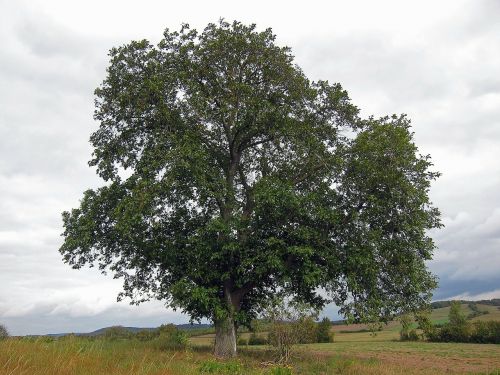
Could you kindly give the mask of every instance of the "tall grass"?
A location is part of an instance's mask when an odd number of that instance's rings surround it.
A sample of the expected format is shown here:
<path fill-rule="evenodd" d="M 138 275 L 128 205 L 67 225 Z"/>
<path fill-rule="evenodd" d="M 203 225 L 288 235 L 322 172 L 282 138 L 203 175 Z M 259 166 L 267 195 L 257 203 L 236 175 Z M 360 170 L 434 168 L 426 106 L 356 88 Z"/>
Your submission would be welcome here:
<path fill-rule="evenodd" d="M 478 371 L 487 374 L 500 374 L 496 369 L 500 367 L 500 363 L 495 358 L 500 352 L 500 347 L 489 345 L 418 343 L 385 342 L 310 344 L 301 346 L 288 367 L 279 366 L 272 363 L 272 354 L 266 351 L 266 346 L 255 349 L 241 349 L 238 359 L 224 362 L 214 360 L 209 346 L 174 351 L 161 349 L 154 341 L 142 341 L 134 339 L 108 340 L 104 338 L 91 338 L 70 336 L 58 339 L 42 338 L 33 339 L 11 338 L 0 341 L 0 374 L 17 375 L 21 374 L 62 375 L 88 375 L 117 374 L 168 375 L 214 374 L 282 375 L 376 374 L 386 375 L 401 374 L 409 375 L 418 374 L 442 374 L 447 360 L 451 359 L 452 366 L 457 363 L 455 355 L 460 355 L 461 360 L 466 361 L 468 356 L 472 356 L 475 363 L 479 360 L 478 349 L 485 360 L 490 362 L 491 366 L 477 367 Z M 421 357 L 432 356 L 441 346 L 445 355 L 431 358 L 432 365 L 442 361 L 440 368 L 423 368 L 408 366 L 404 361 L 394 362 L 390 358 L 400 359 L 409 351 Z M 456 368 L 450 367 L 449 373 L 471 373 Z M 411 354 L 408 359 L 415 359 L 415 355 Z"/>

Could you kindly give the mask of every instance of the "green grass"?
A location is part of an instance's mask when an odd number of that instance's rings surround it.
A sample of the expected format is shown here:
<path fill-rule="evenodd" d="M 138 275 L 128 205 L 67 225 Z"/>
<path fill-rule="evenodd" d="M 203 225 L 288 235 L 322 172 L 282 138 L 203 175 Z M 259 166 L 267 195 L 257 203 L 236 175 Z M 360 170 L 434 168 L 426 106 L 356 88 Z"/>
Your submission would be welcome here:
<path fill-rule="evenodd" d="M 495 320 L 500 321 L 500 309 L 496 306 L 485 305 L 481 304 L 477 304 L 478 309 L 481 311 L 488 311 L 488 314 L 482 315 L 471 319 L 471 321 L 482 320 Z M 445 308 L 433 309 L 431 315 L 431 319 L 434 324 L 442 324 L 448 322 L 448 315 L 451 307 L 443 307 Z M 468 304 L 461 304 L 461 311 L 466 317 L 473 312 L 469 307 Z"/>

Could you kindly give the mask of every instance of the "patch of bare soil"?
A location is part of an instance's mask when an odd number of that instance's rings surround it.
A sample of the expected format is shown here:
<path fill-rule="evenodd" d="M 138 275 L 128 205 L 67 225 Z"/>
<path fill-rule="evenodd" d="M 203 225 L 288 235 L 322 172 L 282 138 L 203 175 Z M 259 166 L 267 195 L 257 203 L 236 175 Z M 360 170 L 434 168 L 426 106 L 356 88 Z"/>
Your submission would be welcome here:
<path fill-rule="evenodd" d="M 411 369 L 412 373 L 417 372 L 443 374 L 487 374 L 500 369 L 500 358 L 484 358 L 480 357 L 474 358 L 468 358 L 449 356 L 439 356 L 428 353 L 422 353 L 418 354 L 414 353 L 396 352 L 369 352 L 371 353 L 348 354 L 349 357 L 365 361 L 376 360 L 382 365 L 386 364 L 392 367 Z M 315 352 L 316 355 L 327 357 L 333 354 L 330 352 Z"/>
<path fill-rule="evenodd" d="M 439 373 L 463 374 L 464 373 L 487 373 L 500 368 L 500 358 L 478 358 L 448 357 L 444 357 L 427 354 L 418 354 L 400 353 L 396 352 L 394 353 L 371 353 L 369 357 L 377 359 L 384 363 L 419 370 L 433 370 Z"/>

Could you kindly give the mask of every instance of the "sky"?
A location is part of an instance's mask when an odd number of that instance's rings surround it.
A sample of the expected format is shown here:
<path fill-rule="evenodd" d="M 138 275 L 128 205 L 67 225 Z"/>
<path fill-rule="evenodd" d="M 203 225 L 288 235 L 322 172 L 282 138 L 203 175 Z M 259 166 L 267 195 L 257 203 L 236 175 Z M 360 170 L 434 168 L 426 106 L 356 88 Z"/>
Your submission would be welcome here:
<path fill-rule="evenodd" d="M 109 48 L 143 38 L 158 43 L 165 28 L 176 29 L 184 22 L 199 30 L 221 18 L 257 24 L 259 31 L 271 26 L 277 35 L 277 44 L 291 46 L 297 63 L 311 80 L 324 79 L 342 84 L 363 116 L 406 113 L 412 121 L 416 144 L 422 154 L 431 154 L 435 169 L 443 174 L 430 190 L 431 199 L 441 211 L 444 228 L 431 233 L 438 247 L 429 267 L 441 280 L 433 299 L 465 298 L 472 299 L 500 297 L 500 21 L 500 0 L 400 1 L 230 1 L 82 1 L 0 0 L 0 321 L 15 335 L 67 332 L 87 332 L 109 325 L 153 327 L 166 322 L 185 323 L 189 318 L 166 308 L 159 300 L 132 307 L 126 302 L 115 302 L 122 283 L 93 269 L 74 270 L 62 262 L 58 249 L 62 242 L 61 212 L 77 206 L 83 191 L 103 184 L 87 164 L 92 151 L 88 139 L 98 125 L 93 119 L 93 91 L 104 80 Z M 324 313 L 335 319 L 335 307 L 329 306 Z"/>

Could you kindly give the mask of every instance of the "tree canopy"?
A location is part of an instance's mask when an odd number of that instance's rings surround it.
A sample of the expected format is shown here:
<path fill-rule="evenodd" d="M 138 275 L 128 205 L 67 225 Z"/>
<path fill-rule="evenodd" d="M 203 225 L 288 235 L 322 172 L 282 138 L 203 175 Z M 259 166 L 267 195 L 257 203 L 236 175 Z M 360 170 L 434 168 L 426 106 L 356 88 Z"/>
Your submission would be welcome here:
<path fill-rule="evenodd" d="M 430 156 L 419 154 L 406 116 L 362 119 L 341 85 L 310 81 L 295 63 L 290 48 L 277 46 L 271 29 L 259 32 L 254 25 L 222 22 L 208 25 L 201 34 L 185 25 L 178 31 L 166 31 L 157 47 L 144 39 L 111 49 L 107 76 L 95 93 L 95 119 L 101 124 L 90 140 L 94 150 L 90 163 L 105 182 L 101 188 L 86 191 L 78 208 L 63 213 L 64 241 L 60 251 L 65 261 L 75 268 L 93 264 L 125 281 L 121 295 L 136 303 L 155 298 L 190 315 L 192 319 L 208 318 L 216 324 L 216 355 L 235 355 L 234 326 L 249 324 L 270 296 L 279 292 L 320 308 L 331 300 L 348 316 L 360 320 L 387 318 L 399 312 L 415 309 L 427 301 L 436 282 L 424 263 L 432 257 L 434 245 L 426 231 L 440 226 L 439 212 L 428 199 L 430 184 L 439 174 L 431 170 Z"/>

